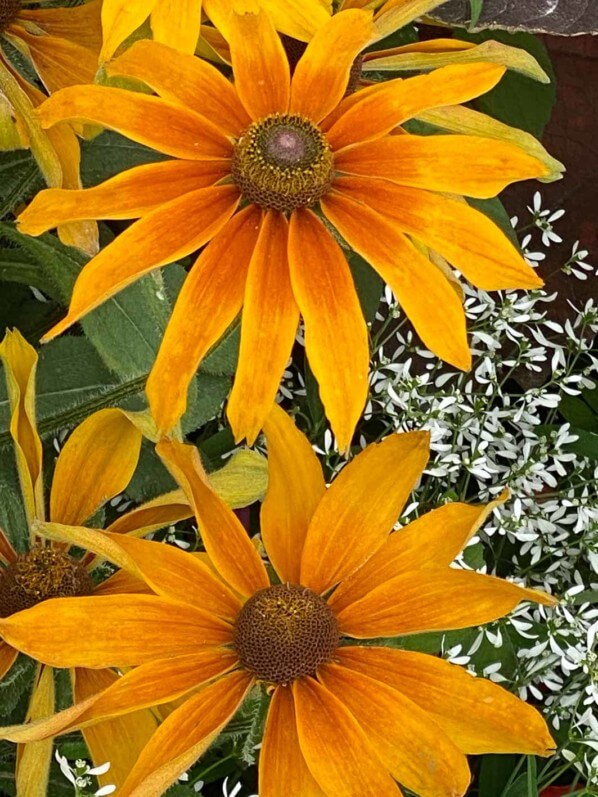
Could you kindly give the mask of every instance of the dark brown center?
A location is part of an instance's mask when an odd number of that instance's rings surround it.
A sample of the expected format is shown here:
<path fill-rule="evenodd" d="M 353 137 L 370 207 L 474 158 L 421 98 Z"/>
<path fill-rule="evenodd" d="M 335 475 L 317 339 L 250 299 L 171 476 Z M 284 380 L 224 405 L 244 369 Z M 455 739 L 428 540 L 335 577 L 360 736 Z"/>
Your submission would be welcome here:
<path fill-rule="evenodd" d="M 39 544 L 33 546 L 29 552 L 19 556 L 15 562 L 0 571 L 0 617 L 7 617 L 19 611 L 29 608 L 50 598 L 87 595 L 91 594 L 93 587 L 92 579 L 83 566 L 67 554 Z"/>
<path fill-rule="evenodd" d="M 339 641 L 339 634 L 335 617 L 326 602 L 318 595 L 303 586 L 283 584 L 264 589 L 254 594 L 244 605 L 236 619 L 234 634 L 234 646 L 243 666 L 260 679 L 271 683 L 287 684 L 297 678 L 315 674 L 318 667 L 331 659 Z"/>
<path fill-rule="evenodd" d="M 7 28 L 9 24 L 15 20 L 21 8 L 21 0 L 0 0 L 0 34 Z"/>
<path fill-rule="evenodd" d="M 283 114 L 273 114 L 251 124 L 237 141 L 234 150 L 232 172 L 233 179 L 246 200 L 263 208 L 287 213 L 298 208 L 313 205 L 329 190 L 333 177 L 333 156 L 331 148 L 323 133 L 309 120 L 299 115 Z"/>

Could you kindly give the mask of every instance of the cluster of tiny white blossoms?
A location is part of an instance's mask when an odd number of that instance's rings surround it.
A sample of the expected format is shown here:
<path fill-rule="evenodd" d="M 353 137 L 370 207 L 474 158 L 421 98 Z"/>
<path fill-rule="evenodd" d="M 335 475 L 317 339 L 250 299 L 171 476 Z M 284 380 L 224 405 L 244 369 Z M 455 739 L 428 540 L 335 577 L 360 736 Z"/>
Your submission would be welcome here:
<path fill-rule="evenodd" d="M 472 371 L 464 374 L 446 366 L 420 344 L 387 286 L 371 332 L 375 346 L 371 375 L 371 389 L 360 441 L 363 448 L 371 439 L 393 432 L 424 428 L 431 432 L 431 460 L 401 519 L 401 525 L 447 500 L 489 501 L 507 487 L 511 498 L 493 513 L 478 536 L 474 537 L 455 565 L 493 573 L 557 594 L 563 602 L 556 610 L 525 604 L 508 618 L 471 632 L 447 635 L 442 644 L 444 657 L 519 692 L 522 698 L 541 703 L 557 735 L 563 760 L 576 766 L 587 784 L 598 782 L 598 655 L 595 650 L 598 633 L 598 460 L 584 456 L 576 446 L 585 433 L 563 423 L 558 412 L 563 396 L 576 396 L 596 385 L 598 370 L 595 342 L 598 334 L 598 307 L 591 299 L 579 307 L 569 302 L 569 316 L 562 324 L 550 318 L 550 306 L 557 294 L 544 291 L 487 293 L 462 284 L 473 359 Z M 543 209 L 539 192 L 528 209 L 532 216 L 521 244 L 532 266 L 546 258 L 545 248 L 563 241 L 552 226 L 565 212 Z M 576 241 L 561 271 L 581 280 L 596 276 L 596 268 L 587 262 L 588 254 Z M 315 447 L 333 473 L 347 462 L 337 452 L 331 431 L 324 431 Z M 289 364 L 280 397 L 299 399 L 307 392 L 301 373 Z"/>
<path fill-rule="evenodd" d="M 56 749 L 55 757 L 64 776 L 74 786 L 75 792 L 75 797 L 106 797 L 116 791 L 116 785 L 107 785 L 94 790 L 94 780 L 97 776 L 106 774 L 109 770 L 111 766 L 109 762 L 95 767 L 90 766 L 85 760 L 77 759 L 72 767 L 67 758 L 63 756 Z"/>

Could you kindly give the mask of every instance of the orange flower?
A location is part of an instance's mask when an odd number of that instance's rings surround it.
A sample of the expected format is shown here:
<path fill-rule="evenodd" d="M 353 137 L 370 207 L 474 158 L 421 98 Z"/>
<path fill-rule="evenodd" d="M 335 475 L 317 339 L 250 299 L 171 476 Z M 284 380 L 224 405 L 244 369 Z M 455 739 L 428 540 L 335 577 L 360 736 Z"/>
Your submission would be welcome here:
<path fill-rule="evenodd" d="M 160 796 L 207 748 L 244 701 L 253 684 L 264 683 L 272 694 L 259 765 L 259 797 L 382 797 L 400 794 L 396 781 L 423 797 L 456 797 L 466 792 L 470 778 L 466 753 L 509 752 L 548 755 L 554 745 L 541 714 L 502 688 L 434 657 L 379 644 L 357 645 L 357 640 L 467 627 L 492 621 L 513 609 L 522 599 L 553 605 L 551 596 L 493 577 L 448 567 L 497 502 L 484 506 L 449 503 L 388 536 L 428 458 L 428 434 L 419 432 L 391 436 L 356 455 L 327 490 L 316 454 L 288 416 L 276 405 L 265 424 L 269 456 L 269 489 L 261 511 L 261 536 L 276 575 L 271 579 L 254 545 L 230 509 L 209 488 L 194 448 L 163 439 L 157 450 L 193 504 L 209 562 L 157 543 L 55 524 L 39 524 L 44 535 L 87 547 L 124 566 L 158 594 L 63 600 L 39 605 L 0 622 L 0 632 L 15 646 L 55 666 L 134 667 L 113 686 L 55 716 L 31 725 L 1 729 L 0 736 L 16 741 L 37 740 L 178 698 L 182 704 L 163 722 L 137 760 L 119 794 L 123 797 Z M 75 632 L 84 627 L 84 643 Z"/>
<path fill-rule="evenodd" d="M 68 86 L 93 82 L 97 67 L 98 54 L 101 45 L 100 0 L 94 0 L 84 5 L 73 8 L 40 8 L 30 9 L 19 0 L 0 0 L 0 133 L 4 132 L 6 141 L 12 141 L 11 147 L 29 147 L 48 185 L 74 189 L 80 188 L 79 167 L 80 154 L 76 136 L 68 125 L 61 125 L 48 132 L 43 131 L 33 110 L 46 99 L 46 95 L 14 68 L 3 48 L 8 42 L 21 53 L 36 72 L 48 93 Z M 59 226 L 60 237 L 67 244 L 75 245 L 91 254 L 97 252 L 97 230 L 95 224 L 80 223 Z M 5 103 L 7 114 L 3 121 L 1 112 Z"/>
<path fill-rule="evenodd" d="M 102 11 L 102 24 L 105 38 L 100 60 L 109 60 L 122 42 L 149 18 L 154 40 L 168 45 L 184 53 L 194 54 L 199 37 L 202 8 L 218 26 L 227 29 L 233 12 L 234 0 L 199 0 L 151 0 L 103 0 Z M 256 5 L 266 12 L 278 30 L 301 40 L 309 40 L 319 26 L 325 22 L 330 13 L 330 0 L 287 0 L 283 3 L 278 0 L 256 0 Z"/>
<path fill-rule="evenodd" d="M 392 288 L 425 344 L 443 359 L 465 370 L 470 364 L 464 312 L 451 280 L 424 253 L 431 246 L 482 289 L 533 288 L 543 284 L 505 236 L 486 216 L 446 193 L 488 198 L 514 180 L 544 175 L 548 167 L 511 144 L 470 136 L 392 135 L 397 126 L 423 109 L 464 102 L 492 88 L 504 73 L 504 67 L 488 64 L 450 66 L 429 75 L 377 85 L 343 99 L 353 60 L 373 34 L 368 14 L 355 9 L 334 15 L 314 36 L 291 78 L 282 43 L 264 13 L 235 16 L 230 40 L 235 81 L 234 87 L 210 64 L 151 42 L 139 42 L 111 65 L 108 71 L 144 80 L 160 97 L 96 86 L 70 88 L 54 96 L 39 110 L 44 127 L 66 120 L 95 121 L 172 156 L 173 160 L 134 168 L 88 191 L 42 191 L 20 217 L 20 229 L 35 236 L 59 223 L 88 218 L 139 219 L 87 264 L 77 280 L 67 317 L 45 337 L 53 337 L 142 274 L 205 247 L 184 284 L 147 386 L 149 401 L 160 431 L 171 430 L 185 410 L 188 383 L 206 353 L 242 310 L 240 360 L 228 406 L 228 415 L 237 439 L 254 440 L 271 407 L 294 340 L 300 313 L 304 322 L 307 355 L 326 411 L 341 448 L 347 448 L 366 399 L 369 355 L 367 329 L 343 249 L 329 229 L 332 225 L 351 247 L 365 257 Z"/>

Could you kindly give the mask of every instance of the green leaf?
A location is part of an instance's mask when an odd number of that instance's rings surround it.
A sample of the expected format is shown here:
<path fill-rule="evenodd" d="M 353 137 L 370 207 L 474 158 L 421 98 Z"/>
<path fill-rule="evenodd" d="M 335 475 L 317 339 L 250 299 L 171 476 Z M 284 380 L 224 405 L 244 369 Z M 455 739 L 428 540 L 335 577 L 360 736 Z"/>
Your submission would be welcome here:
<path fill-rule="evenodd" d="M 26 339 L 35 344 L 39 339 L 61 316 L 60 308 L 56 303 L 39 301 L 35 297 L 29 287 L 15 282 L 0 282 L 0 339 L 4 337 L 5 328 L 17 327 Z"/>
<path fill-rule="evenodd" d="M 34 661 L 21 653 L 10 670 L 0 682 L 0 717 L 4 719 L 9 718 L 19 702 L 25 696 L 29 694 L 31 687 L 36 665 Z"/>
<path fill-rule="evenodd" d="M 352 252 L 348 259 L 363 313 L 366 321 L 370 322 L 374 320 L 375 315 L 380 303 L 380 299 L 384 286 L 384 282 L 375 270 L 359 255 Z"/>
<path fill-rule="evenodd" d="M 19 248 L 6 248 L 0 247 L 0 280 L 18 283 L 34 287 L 50 296 L 57 298 L 55 288 L 35 261 Z"/>
<path fill-rule="evenodd" d="M 485 797 L 503 797 L 504 790 L 509 782 L 513 773 L 516 769 L 520 757 L 516 755 L 486 755 L 482 757 L 479 775 L 479 794 Z"/>
<path fill-rule="evenodd" d="M 477 25 L 483 6 L 484 0 L 470 0 L 471 16 L 469 23 L 471 27 L 475 27 Z"/>
<path fill-rule="evenodd" d="M 18 150 L 10 152 L 3 152 L 0 167 L 0 219 L 14 211 L 17 205 L 25 199 L 33 194 L 44 186 L 43 178 L 39 169 L 29 150 Z"/>
<path fill-rule="evenodd" d="M 510 33 L 502 31 L 487 31 L 472 34 L 459 29 L 454 32 L 456 38 L 477 43 L 489 40 L 495 40 L 511 46 L 518 47 L 528 51 L 538 62 L 551 79 L 550 84 L 542 84 L 514 72 L 508 72 L 494 89 L 473 101 L 476 109 L 512 126 L 525 130 L 540 139 L 543 131 L 550 118 L 556 98 L 555 74 L 549 55 L 543 43 L 534 35 L 526 33 Z"/>
<path fill-rule="evenodd" d="M 133 142 L 121 135 L 112 131 L 105 131 L 90 141 L 83 141 L 81 145 L 81 177 L 84 187 L 91 187 L 135 166 L 160 161 L 167 160 L 168 157 L 140 144 Z"/>
<path fill-rule="evenodd" d="M 596 406 L 598 402 L 598 387 L 591 390 L 585 390 L 578 396 L 573 396 L 566 394 L 562 396 L 559 406 L 559 411 L 562 416 L 573 425 L 578 428 L 591 433 L 598 433 L 598 410 Z"/>
<path fill-rule="evenodd" d="M 29 528 L 23 504 L 17 471 L 14 450 L 9 436 L 4 445 L 0 445 L 0 526 L 4 531 L 16 551 L 24 551 L 28 549 L 29 539 Z"/>

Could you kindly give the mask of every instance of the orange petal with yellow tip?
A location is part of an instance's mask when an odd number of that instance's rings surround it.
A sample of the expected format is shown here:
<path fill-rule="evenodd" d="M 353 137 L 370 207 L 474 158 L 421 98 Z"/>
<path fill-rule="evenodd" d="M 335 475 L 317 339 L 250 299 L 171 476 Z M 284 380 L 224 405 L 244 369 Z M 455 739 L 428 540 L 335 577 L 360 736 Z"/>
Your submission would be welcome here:
<path fill-rule="evenodd" d="M 264 797 L 327 797 L 327 793 L 322 790 L 310 772 L 301 751 L 297 734 L 296 721 L 292 692 L 289 687 L 279 686 L 275 691 L 270 704 L 260 754 L 259 777 L 259 794 Z"/>
<path fill-rule="evenodd" d="M 223 578 L 240 594 L 247 596 L 270 585 L 265 567 L 247 533 L 233 512 L 210 487 L 199 457 L 199 452 L 195 447 L 164 439 L 157 445 L 156 450 L 177 481 L 184 490 L 194 510 L 204 545 L 212 563 Z"/>
<path fill-rule="evenodd" d="M 502 687 L 485 679 L 474 677 L 464 669 L 427 654 L 380 647 L 368 647 L 351 646 L 337 649 L 336 656 L 341 666 L 370 677 L 388 685 L 422 708 L 444 731 L 465 754 L 512 753 L 546 756 L 550 754 L 555 746 L 544 719 L 536 709 L 526 704 Z"/>
<path fill-rule="evenodd" d="M 28 521 L 31 523 L 34 517 L 44 517 L 44 500 L 41 470 L 42 466 L 42 446 L 37 429 L 35 407 L 35 379 L 38 357 L 36 351 L 23 337 L 17 329 L 6 331 L 5 337 L 0 343 L 0 360 L 3 364 L 10 410 L 10 432 L 14 442 L 19 480 Z"/>
<path fill-rule="evenodd" d="M 202 0 L 156 0 L 151 16 L 151 25 L 153 37 L 156 41 L 174 47 L 182 53 L 193 56 L 199 36 L 200 31 Z"/>
<path fill-rule="evenodd" d="M 83 678 L 83 687 L 80 691 L 80 697 L 76 704 L 51 717 L 46 717 L 35 723 L 1 728 L 0 737 L 19 743 L 36 741 L 108 720 L 140 709 L 153 707 L 179 698 L 204 683 L 224 674 L 236 665 L 238 660 L 234 653 L 223 648 L 206 648 L 186 655 L 169 657 L 143 664 L 120 677 L 102 677 L 106 671 L 100 670 L 97 678 L 94 671 L 89 670 L 90 675 L 86 677 L 86 670 L 77 668 L 77 678 Z M 93 691 L 85 687 L 89 681 L 95 681 L 97 688 Z"/>
<path fill-rule="evenodd" d="M 496 85 L 506 70 L 501 66 L 490 64 L 474 64 L 443 67 L 429 74 L 406 79 L 397 79 L 370 87 L 345 100 L 347 111 L 341 103 L 335 115 L 336 120 L 327 132 L 327 138 L 335 151 L 349 145 L 381 138 L 402 123 L 428 108 L 457 104 L 468 101 L 488 91 Z"/>
<path fill-rule="evenodd" d="M 432 631 L 445 631 L 481 625 L 495 620 L 509 613 L 522 601 L 532 601 L 551 606 L 558 602 L 552 597 L 539 591 L 523 588 L 505 580 L 464 570 L 431 568 L 401 574 L 387 581 L 338 613 L 337 620 L 342 633 L 358 638 L 393 636 Z"/>
<path fill-rule="evenodd" d="M 119 57 L 105 66 L 109 75 L 124 75 L 141 80 L 166 100 L 180 104 L 214 121 L 229 134 L 238 136 L 251 120 L 240 101 L 231 82 L 224 77 L 220 71 L 206 61 L 190 55 L 185 55 L 155 41 L 140 40 Z"/>
<path fill-rule="evenodd" d="M 20 29 L 17 37 L 26 46 L 28 54 L 36 71 L 48 92 L 52 93 L 68 86 L 89 83 L 93 83 L 97 69 L 97 54 L 76 42 L 50 35 L 31 34 L 26 29 Z"/>
<path fill-rule="evenodd" d="M 293 421 L 279 406 L 274 405 L 263 427 L 268 449 L 268 490 L 261 509 L 261 535 L 270 560 L 282 582 L 299 583 L 302 552 L 309 525 L 318 505 L 327 490 L 319 461 L 310 443 L 303 433 L 298 430 Z"/>
<path fill-rule="evenodd" d="M 345 450 L 349 445 L 358 419 L 366 402 L 368 390 L 367 378 L 369 362 L 368 333 L 349 266 L 340 247 L 313 212 L 307 209 L 299 209 L 291 215 L 289 242 L 289 262 L 293 291 L 305 323 L 305 345 L 310 366 L 318 382 L 322 401 L 341 450 Z"/>
<path fill-rule="evenodd" d="M 119 790 L 140 753 L 158 726 L 158 721 L 152 709 L 143 709 L 125 714 L 84 729 L 83 735 L 95 767 L 110 761 L 109 772 L 96 776 L 100 786 L 115 785 Z M 71 671 L 75 703 L 78 703 L 109 687 L 120 678 L 113 670 L 93 670 L 79 668 Z"/>
<path fill-rule="evenodd" d="M 447 135 L 424 136 L 402 135 L 393 136 L 359 145 L 339 153 L 335 160 L 335 168 L 341 172 L 384 178 L 402 185 L 481 198 L 493 197 L 514 181 L 544 177 L 550 171 L 541 161 L 529 155 L 516 145 L 475 136 Z"/>
<path fill-rule="evenodd" d="M 335 183 L 336 188 L 352 198 L 393 219 L 398 229 L 416 237 L 441 254 L 471 282 L 484 290 L 497 290 L 513 288 L 538 288 L 544 284 L 496 224 L 485 215 L 466 204 L 431 192 L 397 185 L 387 180 L 365 177 L 340 177 Z"/>
<path fill-rule="evenodd" d="M 149 95 L 118 88 L 95 85 L 85 85 L 66 88 L 49 97 L 37 111 L 43 127 L 47 128 L 64 121 L 90 123 L 95 123 L 114 130 L 131 139 L 171 156 L 193 160 L 218 159 L 231 156 L 232 146 L 224 131 L 202 116 L 180 105 Z"/>
<path fill-rule="evenodd" d="M 0 639 L 0 681 L 9 672 L 17 658 L 18 654 L 18 651 L 7 643 Z"/>
<path fill-rule="evenodd" d="M 427 713 L 401 693 L 383 683 L 372 678 L 334 663 L 321 665 L 318 671 L 318 678 L 349 710 L 364 731 L 379 758 L 397 781 L 421 797 L 453 797 L 466 794 L 471 778 L 466 757 Z"/>
<path fill-rule="evenodd" d="M 412 432 L 403 434 L 392 434 L 380 443 L 370 445 L 356 456 L 339 474 L 320 502 L 311 520 L 304 547 L 301 568 L 301 583 L 319 593 L 324 592 L 359 568 L 384 544 L 410 493 L 420 477 L 429 457 L 429 434 L 425 432 Z"/>
<path fill-rule="evenodd" d="M 289 36 L 300 40 L 309 42 L 312 38 L 327 21 L 332 11 L 332 0 L 288 0 L 281 4 L 280 0 L 259 0 L 260 7 L 264 9 L 272 20 L 277 30 Z"/>
<path fill-rule="evenodd" d="M 463 370 L 469 369 L 471 365 L 471 356 L 466 334 L 466 319 L 461 301 L 450 282 L 428 258 L 422 255 L 398 228 L 396 223 L 365 205 L 340 192 L 332 191 L 322 201 L 322 208 L 324 213 L 352 248 L 364 257 L 390 286 L 405 313 L 426 346 L 445 361 Z"/>
<path fill-rule="evenodd" d="M 233 13 L 230 19 L 230 26 L 227 33 L 231 54 L 235 89 L 246 110 L 253 120 L 258 120 L 267 115 L 278 113 L 285 114 L 288 109 L 290 93 L 290 73 L 289 64 L 279 36 L 264 11 L 256 8 L 256 12 Z"/>
<path fill-rule="evenodd" d="M 182 490 L 176 490 L 151 500 L 121 515 L 107 527 L 105 531 L 121 534 L 133 533 L 137 536 L 141 536 L 173 524 L 177 522 L 191 517 L 193 513 Z"/>
<path fill-rule="evenodd" d="M 141 26 L 152 12 L 157 0 L 103 0 L 101 18 L 103 33 L 103 46 L 100 56 L 101 61 L 109 60 L 117 49 L 137 28 Z"/>
<path fill-rule="evenodd" d="M 37 533 L 57 541 L 64 542 L 94 552 L 101 557 L 127 570 L 137 578 L 142 580 L 158 594 L 165 598 L 189 604 L 217 616 L 233 619 L 241 606 L 238 600 L 211 572 L 205 564 L 181 550 L 163 543 L 138 539 L 131 536 L 51 523 L 35 525 Z"/>
<path fill-rule="evenodd" d="M 145 581 L 140 579 L 123 569 L 117 571 L 106 579 L 98 584 L 93 591 L 93 595 L 139 594 L 155 594 Z"/>
<path fill-rule="evenodd" d="M 167 657 L 197 652 L 199 647 L 226 644 L 232 642 L 232 629 L 228 623 L 192 606 L 148 595 L 109 595 L 99 596 L 58 598 L 44 601 L 31 608 L 0 619 L 0 635 L 10 644 L 38 660 L 57 667 L 79 666 L 92 668 L 134 666 Z M 85 628 L 85 645 L 81 644 L 81 630 Z"/>
<path fill-rule="evenodd" d="M 288 244 L 288 223 L 282 213 L 268 211 L 264 215 L 247 274 L 242 314 L 239 360 L 231 393 L 228 400 L 227 413 L 236 441 L 246 438 L 248 445 L 253 444 L 275 400 L 279 385 L 294 342 L 299 320 L 299 312 L 291 286 L 287 256 Z"/>
<path fill-rule="evenodd" d="M 204 188 L 191 192 L 162 205 L 126 229 L 84 267 L 75 284 L 67 316 L 50 330 L 42 339 L 46 341 L 59 334 L 107 299 L 149 271 L 172 262 L 193 252 L 210 240 L 226 223 L 234 212 L 239 200 L 238 190 L 230 185 Z"/>
<path fill-rule="evenodd" d="M 91 0 L 82 5 L 74 7 L 64 7 L 36 8 L 30 9 L 25 6 L 19 10 L 19 22 L 27 21 L 32 22 L 50 36 L 68 39 L 99 53 L 102 41 L 101 21 L 100 14 L 103 0 Z"/>
<path fill-rule="evenodd" d="M 90 219 L 132 219 L 141 217 L 157 209 L 163 204 L 192 191 L 213 185 L 226 176 L 230 169 L 228 161 L 224 160 L 193 161 L 171 160 L 139 166 L 125 171 L 92 188 L 78 190 L 53 188 L 40 191 L 20 215 L 18 221 L 20 229 L 30 235 L 36 236 L 56 226 L 72 221 Z"/>
<path fill-rule="evenodd" d="M 74 430 L 61 450 L 57 460 L 52 483 L 50 502 L 50 515 L 52 521 L 70 525 L 80 524 L 89 518 L 107 501 L 123 491 L 128 484 L 137 466 L 142 438 L 141 434 L 120 410 L 111 408 L 98 411 L 86 419 Z"/>
<path fill-rule="evenodd" d="M 156 359 L 146 385 L 146 391 L 153 416 L 159 429 L 166 433 L 173 428 L 186 410 L 188 387 L 201 361 L 210 349 L 221 337 L 239 313 L 243 302 L 247 272 L 261 224 L 261 210 L 251 204 L 233 216 L 203 251 L 188 275 L 179 294 Z"/>
<path fill-rule="evenodd" d="M 232 673 L 220 679 L 189 699 L 184 704 L 166 718 L 139 757 L 120 793 L 121 797 L 160 797 L 197 759 L 208 747 L 242 704 L 253 683 L 253 679 L 248 673 L 240 671 Z"/>
<path fill-rule="evenodd" d="M 18 746 L 16 763 L 15 780 L 17 794 L 26 797 L 46 797 L 48 790 L 48 782 L 52 757 L 53 743 L 51 739 L 35 743 Z M 55 708 L 54 672 L 51 668 L 38 665 L 25 722 L 31 722 L 52 713 Z"/>
<path fill-rule="evenodd" d="M 401 791 L 377 755 L 360 725 L 340 700 L 312 677 L 294 680 L 292 687 L 300 748 L 310 772 L 326 794 L 340 797 L 400 797 Z"/>
<path fill-rule="evenodd" d="M 371 14 L 358 10 L 349 10 L 331 17 L 322 25 L 309 43 L 294 72 L 291 85 L 290 112 L 299 114 L 317 123 L 327 115 L 338 105 L 346 91 L 354 59 L 375 35 Z"/>
<path fill-rule="evenodd" d="M 341 583 L 328 601 L 336 612 L 365 596 L 374 589 L 402 573 L 422 569 L 448 567 L 484 522 L 493 509 L 505 500 L 507 494 L 503 493 L 498 499 L 484 505 L 471 505 L 456 502 L 447 504 L 425 514 L 391 535 L 387 542 L 352 576 Z"/>

